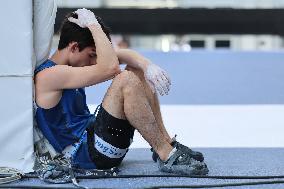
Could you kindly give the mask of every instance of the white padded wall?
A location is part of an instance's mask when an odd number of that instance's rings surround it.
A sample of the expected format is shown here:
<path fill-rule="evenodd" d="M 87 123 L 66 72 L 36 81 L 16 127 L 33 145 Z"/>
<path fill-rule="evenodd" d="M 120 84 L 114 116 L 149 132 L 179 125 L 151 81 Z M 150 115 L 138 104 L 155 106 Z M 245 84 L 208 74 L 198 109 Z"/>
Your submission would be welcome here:
<path fill-rule="evenodd" d="M 0 52 L 0 72 L 1 76 L 6 75 L 31 75 L 32 73 L 31 61 L 33 48 L 32 50 L 32 42 L 33 38 L 32 33 L 32 0 L 10 0 L 1 2 L 0 11 L 1 33 L 0 37 L 1 41 Z"/>
<path fill-rule="evenodd" d="M 0 166 L 10 167 L 17 168 L 25 172 L 29 172 L 32 171 L 33 161 L 32 154 L 33 156 L 33 143 L 32 104 L 32 98 L 31 91 L 32 87 L 31 77 L 1 77 L 0 80 L 1 91 L 0 96 L 0 104 L 1 102 L 0 111 L 0 126 L 1 130 L 0 135 L 0 143 L 2 144 L 0 150 Z"/>
<path fill-rule="evenodd" d="M 32 20 L 33 11 L 32 0 L 11 0 L 1 2 L 0 11 L 1 34 L 0 37 L 1 44 L 0 49 L 0 85 L 1 89 L 0 96 L 0 142 L 1 146 L 0 151 L 0 166 L 11 167 L 19 169 L 24 172 L 28 172 L 32 171 L 33 163 L 33 122 L 32 99 L 32 87 L 33 43 Z"/>

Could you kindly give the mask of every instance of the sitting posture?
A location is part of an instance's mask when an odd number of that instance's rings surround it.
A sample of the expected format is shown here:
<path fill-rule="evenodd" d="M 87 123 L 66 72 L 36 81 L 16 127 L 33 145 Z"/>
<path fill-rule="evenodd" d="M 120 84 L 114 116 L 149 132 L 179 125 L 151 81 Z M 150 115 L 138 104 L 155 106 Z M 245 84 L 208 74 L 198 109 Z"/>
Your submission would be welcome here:
<path fill-rule="evenodd" d="M 152 148 L 154 160 L 160 171 L 180 174 L 195 175 L 203 175 L 209 173 L 201 152 L 193 151 L 170 137 L 165 128 L 162 120 L 157 93 L 161 95 L 168 94 L 170 83 L 169 77 L 165 71 L 135 51 L 128 49 L 113 49 L 108 28 L 103 24 L 102 20 L 87 9 L 79 9 L 67 16 L 62 25 L 58 49 L 51 57 L 35 69 L 35 98 L 37 107 L 36 116 L 37 125 L 43 134 L 56 151 L 71 159 L 72 166 L 82 169 L 107 169 L 118 166 L 125 156 L 132 141 L 135 129 L 139 132 Z M 86 103 L 85 88 L 111 79 L 113 79 L 101 103 L 97 108 L 94 114 L 90 113 Z M 125 70 L 121 71 L 119 66 L 120 62 L 127 64 Z"/>

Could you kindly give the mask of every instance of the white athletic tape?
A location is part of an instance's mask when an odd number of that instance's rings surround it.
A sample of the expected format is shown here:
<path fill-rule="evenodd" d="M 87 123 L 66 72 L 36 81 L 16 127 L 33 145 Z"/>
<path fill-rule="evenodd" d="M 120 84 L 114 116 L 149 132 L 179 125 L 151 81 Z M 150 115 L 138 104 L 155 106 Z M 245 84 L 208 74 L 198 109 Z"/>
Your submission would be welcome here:
<path fill-rule="evenodd" d="M 103 154 L 110 158 L 119 158 L 125 155 L 128 149 L 129 148 L 123 149 L 121 149 L 113 146 L 96 135 L 95 136 L 95 143 L 94 145 L 97 150 L 102 154 Z"/>
<path fill-rule="evenodd" d="M 115 147 L 102 139 L 96 135 L 95 136 L 95 140 L 94 147 L 102 154 L 110 158 L 120 158 L 125 155 L 128 149 L 129 148 L 123 149 L 122 149 Z M 77 153 L 76 152 L 79 148 L 82 143 L 81 139 L 80 141 L 66 147 L 63 151 L 64 157 L 69 158 L 71 158 L 73 154 Z M 84 134 L 85 136 L 85 133 Z"/>

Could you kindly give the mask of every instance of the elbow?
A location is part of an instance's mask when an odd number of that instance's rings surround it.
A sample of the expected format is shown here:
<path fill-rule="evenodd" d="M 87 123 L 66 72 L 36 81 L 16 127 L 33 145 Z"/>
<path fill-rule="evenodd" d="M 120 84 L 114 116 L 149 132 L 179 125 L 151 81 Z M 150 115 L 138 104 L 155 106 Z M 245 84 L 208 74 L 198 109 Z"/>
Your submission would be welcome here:
<path fill-rule="evenodd" d="M 115 62 L 114 60 L 113 69 L 112 67 L 114 74 L 115 75 L 116 75 L 120 73 L 121 72 L 120 68 L 119 64 L 120 66 L 119 60 L 116 56 Z"/>
<path fill-rule="evenodd" d="M 98 66 L 102 67 L 101 68 L 103 73 L 105 73 L 105 76 L 108 78 L 112 78 L 121 72 L 118 59 L 117 58 L 110 61 L 107 61 L 108 65 L 106 65 L 106 63 L 99 64 L 98 62 Z"/>
<path fill-rule="evenodd" d="M 118 66 L 118 64 L 114 66 L 113 65 L 112 72 L 112 76 L 114 76 L 122 72 L 121 71 L 119 64 Z"/>
<path fill-rule="evenodd" d="M 121 72 L 118 60 L 117 62 L 114 63 L 109 69 L 111 77 L 113 77 L 120 73 Z"/>

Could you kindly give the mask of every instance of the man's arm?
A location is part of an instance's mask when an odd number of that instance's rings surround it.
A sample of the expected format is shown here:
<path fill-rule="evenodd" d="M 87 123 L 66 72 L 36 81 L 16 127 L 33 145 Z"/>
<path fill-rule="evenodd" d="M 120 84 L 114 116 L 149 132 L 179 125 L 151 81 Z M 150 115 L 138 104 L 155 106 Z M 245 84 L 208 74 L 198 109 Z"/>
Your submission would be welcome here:
<path fill-rule="evenodd" d="M 168 94 L 170 87 L 171 83 L 170 78 L 166 72 L 158 66 L 154 64 L 148 59 L 137 52 L 133 50 L 129 49 L 116 49 L 116 52 L 120 63 L 124 63 L 130 66 L 141 70 L 144 72 L 144 76 L 152 91 L 154 94 L 156 90 L 160 93 L 160 95 Z"/>
<path fill-rule="evenodd" d="M 86 87 L 97 84 L 110 79 L 114 77 L 116 74 L 120 73 L 119 63 L 118 58 L 110 42 L 100 26 L 96 24 L 92 24 L 87 26 L 91 32 L 93 36 L 96 46 L 96 65 L 81 67 L 72 68 L 74 67 L 68 67 L 68 72 L 66 69 L 63 74 L 58 74 L 61 79 L 64 83 L 63 88 L 75 88 Z M 60 69 L 59 67 L 56 68 Z"/>
<path fill-rule="evenodd" d="M 133 50 L 129 49 L 115 49 L 115 51 L 119 60 L 119 63 L 122 64 L 124 63 L 130 66 L 141 70 L 144 72 L 147 70 L 147 66 L 151 63 L 150 60 L 143 56 L 137 52 Z"/>
<path fill-rule="evenodd" d="M 103 31 L 99 24 L 92 24 L 87 26 L 91 32 L 93 36 L 95 44 L 96 44 L 96 55 L 97 55 L 96 59 L 97 65 L 101 65 L 105 67 L 114 68 L 112 67 L 117 68 L 119 67 L 119 63 L 117 55 L 112 46 L 112 45 L 106 35 Z"/>
<path fill-rule="evenodd" d="M 96 44 L 97 64 L 101 64 L 106 67 L 119 67 L 118 64 L 118 58 L 111 44 L 106 35 L 103 31 L 100 24 L 99 23 L 96 18 L 95 14 L 91 11 L 84 8 L 83 9 L 79 9 L 74 12 L 78 15 L 78 19 L 71 17 L 68 18 L 69 21 L 74 23 L 78 25 L 83 28 L 88 28 L 90 31 L 93 37 L 94 43 Z"/>
<path fill-rule="evenodd" d="M 94 41 L 96 45 L 96 52 L 97 56 L 96 60 L 97 64 L 96 65 L 80 67 L 74 67 L 66 65 L 59 65 L 45 70 L 40 73 L 39 72 L 41 85 L 44 86 L 46 91 L 54 91 L 64 89 L 68 89 L 85 87 L 93 85 L 113 78 L 116 74 L 120 73 L 118 58 L 110 42 L 103 31 L 100 25 L 97 21 L 94 14 L 92 12 L 85 9 L 80 9 L 76 12 L 78 15 L 78 19 L 73 18 L 69 18 L 69 21 L 73 22 L 84 28 L 88 27 L 93 36 Z M 51 74 L 54 77 L 50 77 Z"/>

